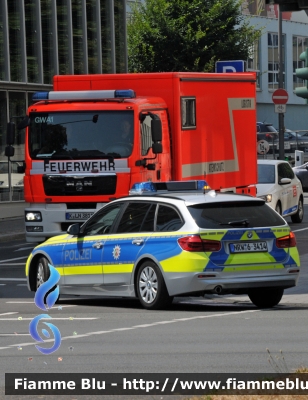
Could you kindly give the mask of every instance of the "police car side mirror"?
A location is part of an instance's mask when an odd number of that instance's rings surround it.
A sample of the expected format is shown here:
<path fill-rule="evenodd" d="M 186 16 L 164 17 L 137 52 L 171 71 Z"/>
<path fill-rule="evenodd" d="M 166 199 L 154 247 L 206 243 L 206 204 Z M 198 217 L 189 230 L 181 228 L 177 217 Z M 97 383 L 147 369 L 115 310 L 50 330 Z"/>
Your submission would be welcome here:
<path fill-rule="evenodd" d="M 69 234 L 75 236 L 79 235 L 80 231 L 80 226 L 77 222 L 76 224 L 73 224 L 68 227 L 67 232 Z"/>

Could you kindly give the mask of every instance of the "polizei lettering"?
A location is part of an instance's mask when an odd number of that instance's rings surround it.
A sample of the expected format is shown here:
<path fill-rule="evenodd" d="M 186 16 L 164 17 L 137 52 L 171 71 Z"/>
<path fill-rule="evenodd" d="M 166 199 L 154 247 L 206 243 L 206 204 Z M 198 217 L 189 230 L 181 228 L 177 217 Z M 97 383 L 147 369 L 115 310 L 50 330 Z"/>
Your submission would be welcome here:
<path fill-rule="evenodd" d="M 209 163 L 209 172 L 212 173 L 219 172 L 223 172 L 225 171 L 225 167 L 224 162 L 219 162 L 217 163 Z"/>
<path fill-rule="evenodd" d="M 114 161 L 109 159 L 110 160 L 94 161 L 57 161 L 51 162 L 53 161 L 44 161 L 44 172 L 58 172 L 62 171 L 71 172 L 91 172 L 96 171 L 101 172 L 115 170 L 115 165 Z"/>

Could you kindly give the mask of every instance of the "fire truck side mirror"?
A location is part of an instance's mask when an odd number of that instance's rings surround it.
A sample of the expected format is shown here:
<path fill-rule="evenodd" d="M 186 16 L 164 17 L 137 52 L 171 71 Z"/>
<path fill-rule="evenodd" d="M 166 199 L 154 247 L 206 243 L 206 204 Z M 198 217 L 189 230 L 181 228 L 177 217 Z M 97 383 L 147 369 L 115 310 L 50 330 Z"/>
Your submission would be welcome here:
<path fill-rule="evenodd" d="M 152 140 L 155 144 L 157 142 L 161 142 L 162 140 L 162 124 L 160 119 L 153 119 L 152 118 L 151 123 Z"/>
<path fill-rule="evenodd" d="M 6 143 L 8 145 L 13 145 L 15 141 L 15 124 L 14 122 L 10 122 L 7 124 L 7 128 Z"/>
<path fill-rule="evenodd" d="M 154 154 L 158 154 L 162 153 L 163 150 L 162 145 L 161 143 L 153 143 L 152 147 L 152 151 Z"/>
<path fill-rule="evenodd" d="M 25 173 L 25 169 L 26 167 L 25 162 L 24 160 L 22 165 L 18 165 L 17 168 L 17 172 L 20 173 Z"/>
<path fill-rule="evenodd" d="M 25 128 L 30 125 L 30 118 L 27 116 L 25 116 L 22 121 L 18 123 L 17 128 L 19 130 L 21 130 Z"/>
<path fill-rule="evenodd" d="M 5 156 L 8 157 L 13 157 L 14 155 L 14 150 L 15 150 L 13 146 L 9 145 L 10 146 L 6 146 L 5 149 Z"/>

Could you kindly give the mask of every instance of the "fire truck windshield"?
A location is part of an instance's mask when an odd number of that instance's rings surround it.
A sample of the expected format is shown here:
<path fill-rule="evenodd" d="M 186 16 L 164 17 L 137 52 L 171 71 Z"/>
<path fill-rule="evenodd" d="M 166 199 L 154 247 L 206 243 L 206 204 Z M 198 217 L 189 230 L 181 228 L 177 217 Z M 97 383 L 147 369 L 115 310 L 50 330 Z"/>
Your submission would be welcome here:
<path fill-rule="evenodd" d="M 63 159 L 122 158 L 130 156 L 132 152 L 134 139 L 133 136 L 133 111 L 120 110 L 118 111 L 69 112 L 35 113 L 30 113 L 29 140 L 29 152 L 32 159 L 60 158 Z"/>

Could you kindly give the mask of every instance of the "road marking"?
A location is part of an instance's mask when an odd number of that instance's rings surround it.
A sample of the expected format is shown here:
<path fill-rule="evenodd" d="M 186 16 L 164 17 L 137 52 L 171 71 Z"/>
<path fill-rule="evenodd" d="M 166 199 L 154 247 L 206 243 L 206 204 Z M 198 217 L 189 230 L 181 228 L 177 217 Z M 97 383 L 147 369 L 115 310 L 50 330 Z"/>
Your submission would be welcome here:
<path fill-rule="evenodd" d="M 35 305 L 34 301 L 7 301 L 6 304 L 33 304 Z M 62 305 L 58 304 L 60 305 L 56 305 L 51 308 L 54 309 L 58 309 L 59 307 L 59 306 L 63 308 L 68 308 L 77 307 L 77 305 Z"/>
<path fill-rule="evenodd" d="M 2 265 L 5 266 L 10 266 L 21 265 L 25 266 L 25 263 L 5 263 L 1 265 L 2 267 Z"/>
<path fill-rule="evenodd" d="M 27 279 L 25 278 L 0 278 L 0 281 L 27 281 Z"/>
<path fill-rule="evenodd" d="M 8 313 L 4 313 L 0 314 L 0 316 L 3 315 L 9 315 L 14 314 L 18 314 L 18 312 L 6 312 Z"/>
<path fill-rule="evenodd" d="M 299 229 L 297 230 L 293 230 L 293 232 L 298 232 L 303 231 L 308 229 L 308 227 L 306 228 Z"/>
<path fill-rule="evenodd" d="M 50 320 L 89 320 L 95 320 L 100 318 L 98 317 L 51 317 Z M 0 321 L 16 321 L 20 322 L 21 320 L 18 320 L 17 316 L 16 318 L 0 318 Z M 26 318 L 22 317 L 22 322 L 23 321 L 30 321 L 34 319 L 32 318 Z M 41 318 L 41 320 L 49 319 L 48 320 L 50 319 L 46 318 Z"/>
<path fill-rule="evenodd" d="M 2 260 L 0 262 L 1 264 L 7 262 L 18 260 L 27 259 L 28 257 L 29 256 L 26 256 L 22 257 L 14 258 Z"/>
<path fill-rule="evenodd" d="M 218 314 L 201 316 L 197 316 L 188 318 L 184 318 L 176 319 L 165 321 L 156 322 L 149 324 L 141 325 L 137 325 L 130 327 L 119 328 L 102 331 L 90 332 L 85 334 L 70 336 L 62 337 L 61 339 L 62 341 L 66 340 L 93 336 L 106 334 L 125 331 L 140 329 L 151 327 L 163 324 L 168 324 L 180 322 L 189 321 L 200 319 L 204 319 L 216 317 L 222 317 L 226 316 L 243 314 L 250 313 L 259 312 L 262 310 L 257 309 L 255 310 L 251 310 Z M 0 347 L 0 350 L 11 349 L 17 347 L 21 347 L 32 346 L 36 344 L 32 342 L 30 343 L 20 343 L 7 346 L 3 347 Z M 43 341 L 46 343 L 49 342 L 54 342 L 54 339 L 48 339 Z M 51 319 L 57 320 L 57 318 L 53 318 Z"/>
<path fill-rule="evenodd" d="M 21 286 L 25 287 L 26 286 L 27 288 L 27 284 L 18 284 L 15 286 Z"/>
<path fill-rule="evenodd" d="M 33 249 L 33 246 L 29 247 L 26 247 L 20 248 L 16 250 L 13 251 L 16 252 L 26 250 Z"/>
<path fill-rule="evenodd" d="M 22 334 L 14 333 L 12 334 L 0 334 L 0 337 L 17 336 L 30 336 L 30 334 Z"/>

